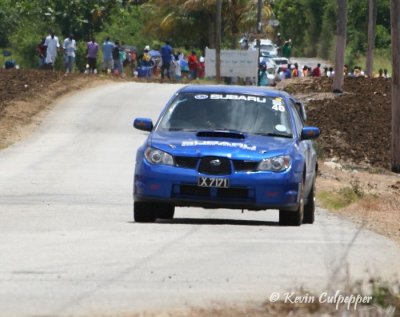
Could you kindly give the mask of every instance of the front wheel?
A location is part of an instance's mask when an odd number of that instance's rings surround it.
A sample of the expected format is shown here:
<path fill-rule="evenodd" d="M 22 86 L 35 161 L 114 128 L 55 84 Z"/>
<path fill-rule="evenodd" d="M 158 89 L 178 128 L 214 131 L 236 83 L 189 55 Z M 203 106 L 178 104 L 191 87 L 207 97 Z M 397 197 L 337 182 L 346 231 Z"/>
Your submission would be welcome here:
<path fill-rule="evenodd" d="M 155 204 L 147 202 L 134 202 L 134 208 L 133 212 L 134 216 L 134 220 L 135 222 L 146 223 L 154 222 L 156 219 L 156 211 L 155 213 L 156 206 Z"/>
<path fill-rule="evenodd" d="M 304 209 L 304 183 L 302 183 L 299 190 L 300 192 L 299 205 L 296 211 L 279 210 L 279 225 L 282 226 L 300 226 L 303 221 Z"/>
<path fill-rule="evenodd" d="M 303 223 L 313 224 L 315 217 L 315 191 L 316 193 L 315 186 L 315 178 L 314 180 L 307 199 L 307 203 L 304 206 L 304 216 Z"/>

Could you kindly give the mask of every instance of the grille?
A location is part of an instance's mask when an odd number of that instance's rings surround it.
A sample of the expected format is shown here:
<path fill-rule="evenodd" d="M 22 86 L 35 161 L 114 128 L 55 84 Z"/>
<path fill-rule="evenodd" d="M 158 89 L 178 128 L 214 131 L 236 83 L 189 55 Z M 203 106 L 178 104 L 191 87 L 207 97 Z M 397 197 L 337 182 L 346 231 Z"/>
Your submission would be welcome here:
<path fill-rule="evenodd" d="M 214 199 L 228 200 L 232 201 L 237 200 L 244 200 L 242 199 L 251 200 L 255 198 L 250 195 L 250 190 L 246 188 L 214 188 L 200 187 L 196 185 L 183 184 L 179 186 L 179 193 L 174 193 L 174 197 L 180 197 L 184 196 L 189 197 L 200 197 Z"/>
<path fill-rule="evenodd" d="M 180 195 L 195 196 L 201 196 L 205 197 L 210 196 L 210 188 L 204 187 L 200 187 L 196 185 L 181 185 L 180 188 Z"/>
<path fill-rule="evenodd" d="M 192 169 L 196 168 L 198 160 L 198 158 L 192 157 L 175 156 L 175 164 L 177 167 L 188 168 L 192 168 Z"/>
<path fill-rule="evenodd" d="M 230 160 L 226 158 L 216 157 L 205 157 L 201 159 L 201 160 L 198 171 L 201 173 L 205 174 L 214 175 L 227 175 L 231 174 L 232 170 Z"/>
<path fill-rule="evenodd" d="M 236 160 L 232 160 L 233 163 L 235 171 L 247 172 L 250 171 L 256 171 L 258 166 L 259 162 L 254 161 Z"/>
<path fill-rule="evenodd" d="M 249 197 L 249 190 L 244 188 L 219 188 L 217 192 L 217 197 L 221 198 L 240 199 L 248 199 Z"/>

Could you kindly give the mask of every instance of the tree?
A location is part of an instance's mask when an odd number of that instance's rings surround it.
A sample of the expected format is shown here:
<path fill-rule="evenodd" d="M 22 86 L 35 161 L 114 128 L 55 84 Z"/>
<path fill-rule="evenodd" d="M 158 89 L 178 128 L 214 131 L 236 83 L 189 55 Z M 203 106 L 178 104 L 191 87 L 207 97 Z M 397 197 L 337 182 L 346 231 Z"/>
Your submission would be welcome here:
<path fill-rule="evenodd" d="M 400 0 L 391 0 L 391 32 L 392 54 L 392 143 L 391 141 L 392 157 L 391 168 L 393 172 L 400 173 L 400 17 Z"/>
<path fill-rule="evenodd" d="M 347 0 L 337 0 L 338 8 L 337 26 L 336 35 L 336 47 L 335 70 L 335 74 L 333 82 L 333 92 L 342 92 L 344 73 L 343 75 L 345 53 L 346 43 L 346 37 L 347 15 Z"/>
<path fill-rule="evenodd" d="M 222 0 L 217 0 L 216 7 L 216 80 L 219 82 L 221 79 L 221 54 L 220 56 L 221 50 L 221 38 L 222 18 Z"/>
<path fill-rule="evenodd" d="M 373 62 L 375 43 L 376 26 L 377 12 L 377 0 L 369 0 L 368 21 L 368 41 L 367 50 L 366 67 L 366 71 L 367 75 L 371 78 L 373 74 Z"/>

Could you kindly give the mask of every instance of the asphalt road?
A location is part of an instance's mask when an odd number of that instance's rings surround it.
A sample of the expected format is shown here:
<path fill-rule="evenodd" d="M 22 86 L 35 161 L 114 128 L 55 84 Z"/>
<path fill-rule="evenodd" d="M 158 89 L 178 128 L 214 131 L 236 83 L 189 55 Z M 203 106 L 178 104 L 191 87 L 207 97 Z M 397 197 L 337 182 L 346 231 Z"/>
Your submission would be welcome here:
<path fill-rule="evenodd" d="M 0 152 L 0 316 L 87 316 L 176 308 L 214 303 L 267 299 L 271 293 L 302 287 L 318 292 L 326 290 L 341 290 L 346 280 L 380 276 L 390 279 L 399 272 L 400 250 L 389 240 L 324 211 L 318 210 L 315 224 L 292 228 L 277 226 L 278 216 L 277 211 L 257 212 L 245 212 L 225 210 L 177 209 L 175 221 L 150 224 L 137 224 L 132 221 L 132 178 L 135 150 L 144 141 L 145 133 L 132 129 L 132 118 L 147 115 L 155 120 L 162 106 L 178 87 L 173 85 L 121 83 L 92 88 L 62 99 L 32 137 Z"/>

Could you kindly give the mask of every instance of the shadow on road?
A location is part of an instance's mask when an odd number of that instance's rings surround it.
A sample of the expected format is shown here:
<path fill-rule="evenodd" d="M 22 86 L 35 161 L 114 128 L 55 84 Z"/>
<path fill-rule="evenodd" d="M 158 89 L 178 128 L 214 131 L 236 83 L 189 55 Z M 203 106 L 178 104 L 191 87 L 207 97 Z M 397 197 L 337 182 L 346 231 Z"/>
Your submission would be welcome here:
<path fill-rule="evenodd" d="M 176 218 L 171 220 L 166 220 L 158 219 L 156 223 L 163 224 L 176 224 L 199 225 L 222 225 L 243 226 L 278 226 L 279 224 L 278 222 L 268 221 L 245 220 L 231 219 L 226 219 L 204 218 Z"/>

